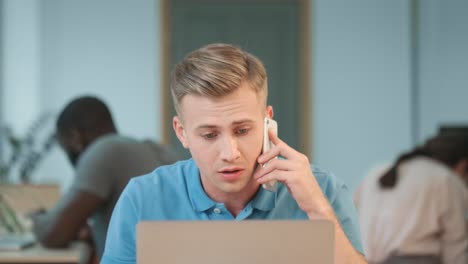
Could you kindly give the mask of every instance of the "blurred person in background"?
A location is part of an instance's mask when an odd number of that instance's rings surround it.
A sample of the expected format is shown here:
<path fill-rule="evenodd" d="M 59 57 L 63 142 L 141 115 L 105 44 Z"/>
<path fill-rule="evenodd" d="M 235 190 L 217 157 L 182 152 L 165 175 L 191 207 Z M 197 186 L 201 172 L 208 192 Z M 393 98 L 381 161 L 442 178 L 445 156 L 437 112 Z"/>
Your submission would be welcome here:
<path fill-rule="evenodd" d="M 468 263 L 467 255 L 468 245 L 465 217 L 468 207 L 468 192 L 462 180 L 468 176 L 468 136 L 461 134 L 443 133 L 429 140 L 422 146 L 400 156 L 390 169 L 383 168 L 375 170 L 366 177 L 355 197 L 358 209 L 365 254 L 370 263 L 397 264 L 464 264 Z"/>
<path fill-rule="evenodd" d="M 103 253 L 108 225 L 114 206 L 122 191 L 132 177 L 142 175 L 152 171 L 160 165 L 173 163 L 176 159 L 175 155 L 162 146 L 149 140 L 141 141 L 119 135 L 109 109 L 105 103 L 96 97 L 84 96 L 72 100 L 61 112 L 56 123 L 56 135 L 61 147 L 67 155 L 75 171 L 74 181 L 70 189 L 54 208 L 47 212 L 39 212 L 33 215 L 34 232 L 38 240 L 46 247 L 63 247 L 73 240 L 88 238 L 93 245 L 98 260 Z"/>

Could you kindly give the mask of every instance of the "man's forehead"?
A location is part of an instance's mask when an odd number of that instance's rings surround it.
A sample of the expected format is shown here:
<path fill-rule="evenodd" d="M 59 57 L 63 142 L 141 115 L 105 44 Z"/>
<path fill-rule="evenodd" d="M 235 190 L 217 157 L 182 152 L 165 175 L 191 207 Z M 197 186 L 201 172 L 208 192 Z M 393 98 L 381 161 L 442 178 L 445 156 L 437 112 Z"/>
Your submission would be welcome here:
<path fill-rule="evenodd" d="M 233 126 L 242 124 L 253 123 L 262 118 L 262 114 L 264 109 L 261 104 L 247 104 L 244 102 L 233 102 L 226 104 L 216 104 L 204 103 L 199 101 L 195 104 L 187 104 L 187 106 L 182 108 L 179 115 L 184 122 L 185 123 L 189 122 L 191 127 L 204 127 L 227 126 Z"/>

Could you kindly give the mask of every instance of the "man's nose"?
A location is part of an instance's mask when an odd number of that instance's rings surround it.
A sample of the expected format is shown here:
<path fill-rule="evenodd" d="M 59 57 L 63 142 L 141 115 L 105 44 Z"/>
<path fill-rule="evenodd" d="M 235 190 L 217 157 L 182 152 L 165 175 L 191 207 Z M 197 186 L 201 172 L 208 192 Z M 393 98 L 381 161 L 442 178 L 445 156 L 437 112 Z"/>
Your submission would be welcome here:
<path fill-rule="evenodd" d="M 240 157 L 240 152 L 238 148 L 238 144 L 237 140 L 233 137 L 225 137 L 222 141 L 221 149 L 220 151 L 221 155 L 220 155 L 222 160 L 230 162 L 234 161 Z"/>

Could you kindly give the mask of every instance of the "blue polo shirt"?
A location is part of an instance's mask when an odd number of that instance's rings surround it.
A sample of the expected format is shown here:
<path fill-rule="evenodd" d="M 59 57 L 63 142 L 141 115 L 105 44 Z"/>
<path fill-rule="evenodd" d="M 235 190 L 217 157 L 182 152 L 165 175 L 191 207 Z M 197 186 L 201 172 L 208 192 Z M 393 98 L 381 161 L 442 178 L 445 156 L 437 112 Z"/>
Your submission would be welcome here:
<path fill-rule="evenodd" d="M 141 221 L 158 220 L 236 220 L 255 219 L 269 220 L 308 219 L 306 213 L 301 210 L 284 185 L 279 183 L 276 193 L 260 188 L 254 197 L 235 218 L 222 203 L 215 202 L 205 193 L 201 183 L 198 168 L 193 160 L 190 159 L 166 166 L 161 166 L 150 174 L 134 178 L 128 184 L 121 195 L 114 209 L 108 231 L 104 253 L 101 263 L 136 263 L 136 224 Z M 350 193 L 346 186 L 333 175 L 312 166 L 313 173 L 324 194 L 333 208 L 339 220 L 344 231 L 356 250 L 363 252 L 359 233 L 357 217 Z"/>

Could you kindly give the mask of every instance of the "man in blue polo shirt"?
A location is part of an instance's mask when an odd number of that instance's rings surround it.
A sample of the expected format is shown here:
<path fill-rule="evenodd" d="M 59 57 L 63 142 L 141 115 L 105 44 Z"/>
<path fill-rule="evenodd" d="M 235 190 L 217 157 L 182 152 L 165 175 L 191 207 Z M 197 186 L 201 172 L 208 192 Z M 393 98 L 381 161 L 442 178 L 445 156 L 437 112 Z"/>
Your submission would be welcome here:
<path fill-rule="evenodd" d="M 177 113 L 173 120 L 173 128 L 182 145 L 190 151 L 192 159 L 161 167 L 147 175 L 133 179 L 127 186 L 115 207 L 108 231 L 105 252 L 101 263 L 136 263 L 136 223 L 147 220 L 179 220 L 310 219 L 329 219 L 335 224 L 335 263 L 366 263 L 363 256 L 356 214 L 349 191 L 344 184 L 330 174 L 310 166 L 308 158 L 290 147 L 270 131 L 269 136 L 274 146 L 262 155 L 264 117 L 273 117 L 273 108 L 267 105 L 267 76 L 264 66 L 259 59 L 235 46 L 224 44 L 210 44 L 191 53 L 172 71 L 171 90 Z M 267 190 L 260 186 L 271 181 L 279 181 L 275 190 Z M 278 155 L 283 158 L 275 159 Z"/>

